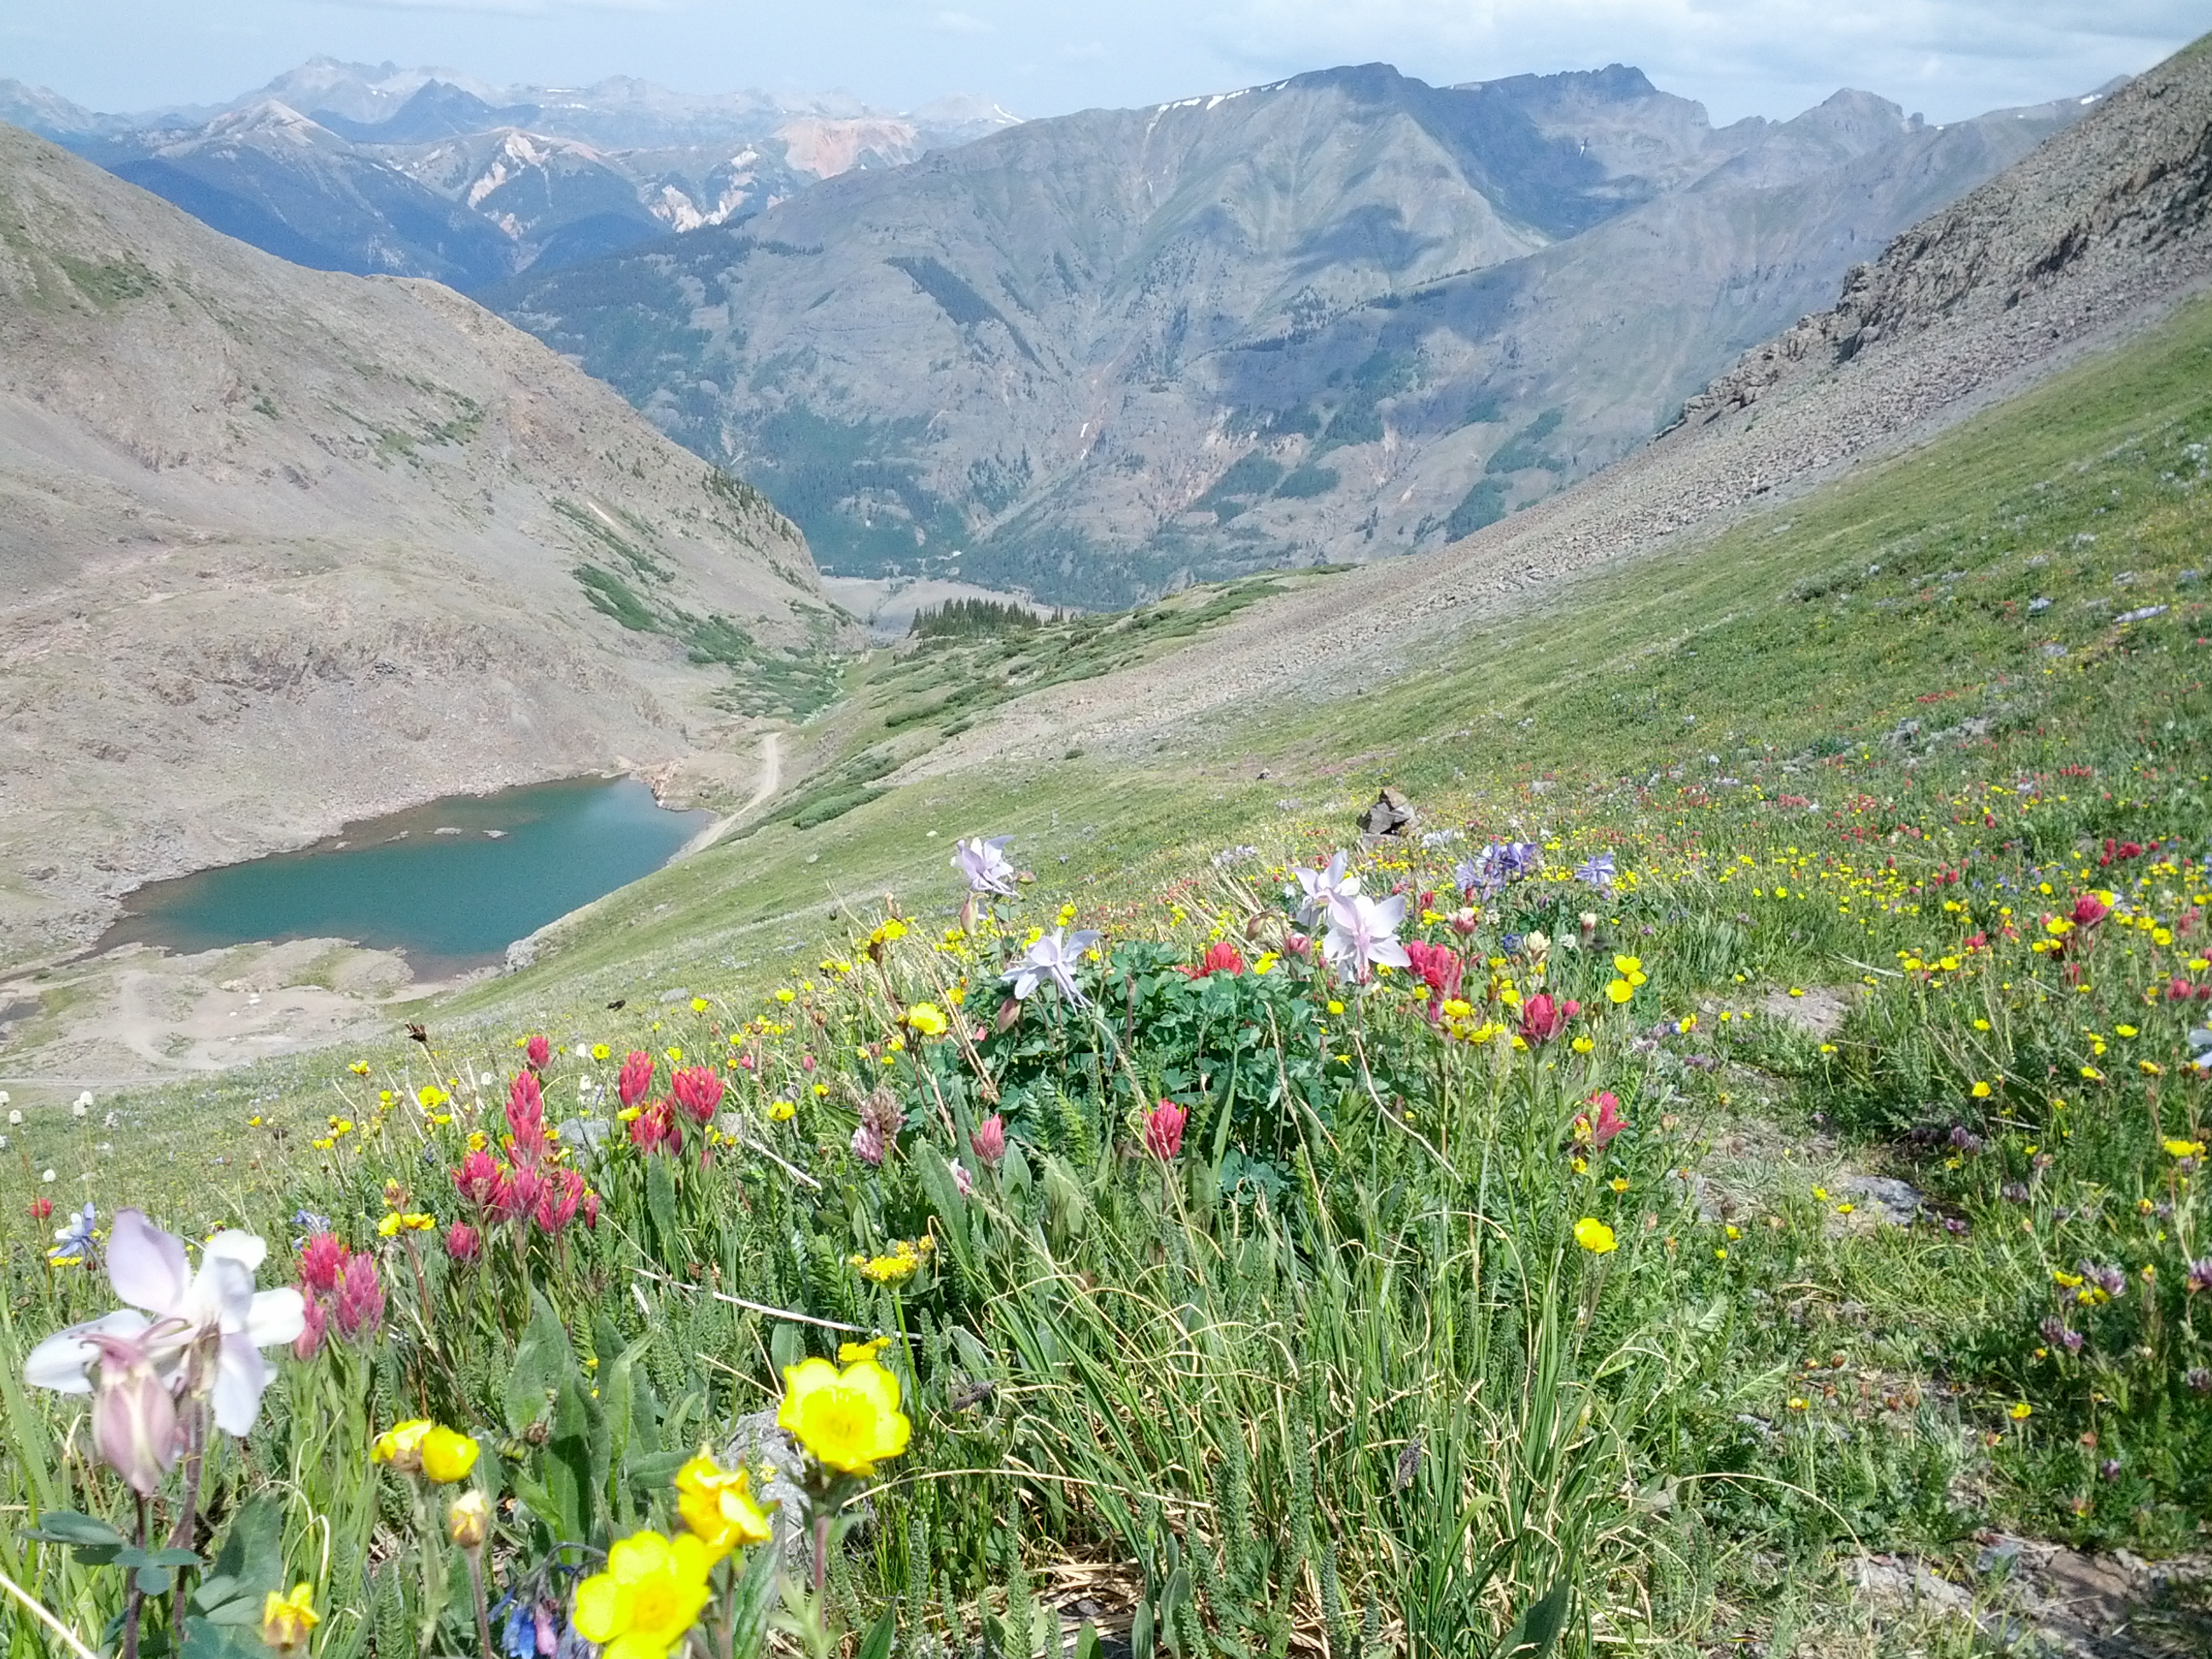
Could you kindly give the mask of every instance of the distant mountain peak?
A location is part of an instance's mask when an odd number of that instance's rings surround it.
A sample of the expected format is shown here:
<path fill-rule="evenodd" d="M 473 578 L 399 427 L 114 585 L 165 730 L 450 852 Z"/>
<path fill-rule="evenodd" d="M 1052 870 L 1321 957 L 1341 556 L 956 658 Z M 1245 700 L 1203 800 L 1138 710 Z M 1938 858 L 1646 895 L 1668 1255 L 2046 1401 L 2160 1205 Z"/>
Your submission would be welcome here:
<path fill-rule="evenodd" d="M 1571 70 L 1548 74 L 1524 74 L 1490 80 L 1457 83 L 1451 90 L 1494 89 L 1521 94 L 1540 91 L 1572 92 L 1610 102 L 1630 103 L 1652 98 L 1673 98 L 1677 95 L 1662 93 L 1639 68 L 1615 63 L 1595 70 Z"/>

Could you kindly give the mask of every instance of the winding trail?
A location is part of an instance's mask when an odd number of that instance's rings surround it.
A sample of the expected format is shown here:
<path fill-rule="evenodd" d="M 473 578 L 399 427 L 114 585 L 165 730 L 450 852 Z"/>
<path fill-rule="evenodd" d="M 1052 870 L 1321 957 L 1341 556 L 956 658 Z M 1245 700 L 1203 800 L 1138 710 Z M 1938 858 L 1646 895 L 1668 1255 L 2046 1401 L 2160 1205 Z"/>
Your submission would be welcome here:
<path fill-rule="evenodd" d="M 677 853 L 675 859 L 687 858 L 715 844 L 734 827 L 771 799 L 781 787 L 781 733 L 773 731 L 763 733 L 759 777 L 753 793 L 742 805 L 716 820 Z"/>

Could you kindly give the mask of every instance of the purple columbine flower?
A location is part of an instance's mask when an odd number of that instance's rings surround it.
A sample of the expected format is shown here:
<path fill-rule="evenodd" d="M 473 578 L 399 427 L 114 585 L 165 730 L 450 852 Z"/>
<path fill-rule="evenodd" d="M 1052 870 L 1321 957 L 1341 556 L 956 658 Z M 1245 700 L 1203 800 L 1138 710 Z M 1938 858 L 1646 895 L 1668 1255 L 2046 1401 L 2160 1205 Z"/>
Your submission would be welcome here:
<path fill-rule="evenodd" d="M 1085 952 L 1096 945 L 1103 935 L 1095 930 L 1082 930 L 1069 934 L 1064 927 L 1056 927 L 1029 946 L 1022 961 L 1001 976 L 1012 982 L 1012 994 L 1017 1000 L 1026 1000 L 1042 980 L 1050 979 L 1072 1005 L 1084 1006 L 1086 1002 L 1073 975 Z"/>
<path fill-rule="evenodd" d="M 1540 863 L 1540 849 L 1528 841 L 1488 843 L 1469 859 L 1460 861 L 1454 877 L 1463 896 L 1471 898 L 1477 894 L 1493 895 L 1507 884 L 1528 875 Z"/>
<path fill-rule="evenodd" d="M 1332 901 L 1357 895 L 1360 890 L 1360 878 L 1345 874 L 1348 854 L 1339 849 L 1323 871 L 1297 870 L 1293 872 L 1304 896 L 1295 920 L 1300 927 L 1310 927 L 1324 917 Z"/>
<path fill-rule="evenodd" d="M 1328 929 L 1322 947 L 1324 957 L 1340 967 L 1349 963 L 1358 979 L 1365 981 L 1377 963 L 1401 968 L 1410 967 L 1410 957 L 1395 935 L 1407 910 L 1404 897 L 1395 895 L 1381 902 L 1359 895 L 1334 896 L 1328 904 Z"/>
<path fill-rule="evenodd" d="M 199 1268 L 192 1273 L 181 1240 L 155 1227 L 136 1208 L 118 1211 L 106 1256 L 112 1288 L 128 1306 L 51 1335 L 35 1347 L 25 1363 L 25 1379 L 33 1385 L 70 1394 L 90 1394 L 94 1385 L 87 1371 L 101 1352 L 96 1337 L 143 1340 L 149 1363 L 165 1388 L 182 1388 L 195 1351 L 212 1337 L 212 1376 L 205 1379 L 218 1427 L 240 1437 L 253 1427 L 263 1393 L 274 1375 L 259 1351 L 294 1341 L 304 1327 L 303 1299 L 295 1288 L 255 1291 L 254 1274 L 267 1253 L 263 1239 L 234 1229 L 218 1231 L 202 1248 Z"/>
<path fill-rule="evenodd" d="M 1613 886 L 1616 872 L 1613 857 L 1609 852 L 1596 854 L 1577 867 L 1575 874 L 1577 880 L 1600 892 L 1610 893 Z"/>
<path fill-rule="evenodd" d="M 71 1218 L 68 1224 L 54 1232 L 55 1246 L 48 1252 L 48 1261 L 57 1263 L 89 1260 L 93 1246 L 96 1212 L 93 1203 L 88 1200 L 78 1213 Z"/>
<path fill-rule="evenodd" d="M 1015 870 L 1002 851 L 1011 840 L 1011 836 L 1000 836 L 986 840 L 979 837 L 958 841 L 951 863 L 963 873 L 972 892 L 1011 896 L 1014 891 Z"/>

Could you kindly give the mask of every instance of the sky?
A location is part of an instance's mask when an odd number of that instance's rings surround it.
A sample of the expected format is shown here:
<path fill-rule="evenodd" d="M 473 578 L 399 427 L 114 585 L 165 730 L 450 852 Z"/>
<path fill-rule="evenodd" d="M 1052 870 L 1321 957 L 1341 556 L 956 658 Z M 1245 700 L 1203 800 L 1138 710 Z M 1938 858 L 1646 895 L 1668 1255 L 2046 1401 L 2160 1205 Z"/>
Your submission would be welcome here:
<path fill-rule="evenodd" d="M 622 73 L 690 92 L 848 90 L 880 107 L 904 110 L 957 90 L 983 96 L 1030 118 L 1101 106 L 1137 106 L 1261 82 L 1307 70 L 1381 60 L 1435 84 L 1627 62 L 1666 89 L 1703 100 L 1716 120 L 1794 115 L 1844 84 L 1877 92 L 1937 121 L 2080 93 L 2148 67 L 2212 25 L 2208 0 L 0 0 L 0 76 L 45 86 L 93 109 L 123 112 L 226 100 L 319 53 L 361 62 L 444 66 L 495 84 L 576 84 Z"/>

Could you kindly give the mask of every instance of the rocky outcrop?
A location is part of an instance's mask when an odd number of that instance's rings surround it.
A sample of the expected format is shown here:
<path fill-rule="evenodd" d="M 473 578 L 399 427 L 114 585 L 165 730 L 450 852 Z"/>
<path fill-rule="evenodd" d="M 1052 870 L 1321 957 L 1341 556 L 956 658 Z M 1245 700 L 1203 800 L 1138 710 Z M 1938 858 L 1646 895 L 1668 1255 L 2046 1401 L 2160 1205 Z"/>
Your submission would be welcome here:
<path fill-rule="evenodd" d="M 1808 318 L 1753 352 L 1685 406 L 1685 421 L 1708 422 L 1758 402 L 1774 387 L 1943 325 L 1995 319 L 2064 289 L 2078 311 L 2109 314 L 2198 269 L 2212 233 L 2212 42 L 2200 42 L 2116 91 L 2027 163 L 2009 170 L 1898 237 L 1878 261 L 1853 269 L 1834 307 Z"/>

